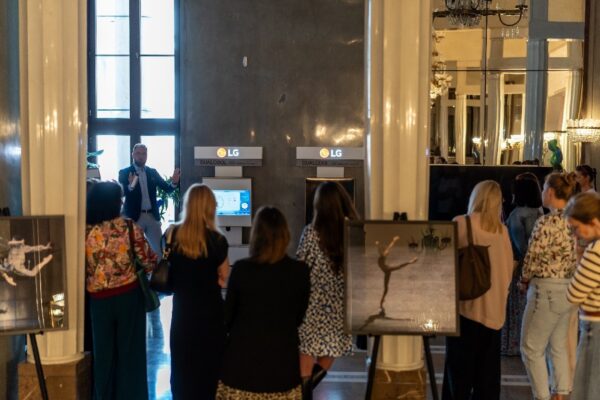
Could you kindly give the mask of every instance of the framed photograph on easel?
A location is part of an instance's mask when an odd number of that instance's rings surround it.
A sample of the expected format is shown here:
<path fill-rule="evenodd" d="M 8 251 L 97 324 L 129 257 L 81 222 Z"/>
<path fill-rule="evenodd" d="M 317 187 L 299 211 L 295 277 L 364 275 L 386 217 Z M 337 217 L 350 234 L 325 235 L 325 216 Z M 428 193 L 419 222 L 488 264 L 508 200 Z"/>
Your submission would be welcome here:
<path fill-rule="evenodd" d="M 65 233 L 63 216 L 32 216 L 30 217 L 0 217 L 0 334 L 7 335 L 67 329 L 67 316 L 66 307 L 67 303 L 65 260 Z"/>
<path fill-rule="evenodd" d="M 347 221 L 345 240 L 345 274 L 346 280 L 345 329 L 352 334 L 390 335 L 401 334 L 454 336 L 459 334 L 457 283 L 457 231 L 455 222 L 405 221 Z"/>

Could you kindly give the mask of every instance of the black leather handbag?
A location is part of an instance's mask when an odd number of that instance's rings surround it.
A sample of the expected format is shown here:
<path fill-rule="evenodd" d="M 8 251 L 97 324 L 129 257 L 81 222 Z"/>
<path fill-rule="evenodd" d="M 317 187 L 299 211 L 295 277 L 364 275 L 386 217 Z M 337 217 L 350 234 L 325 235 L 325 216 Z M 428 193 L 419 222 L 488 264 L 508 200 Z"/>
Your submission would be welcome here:
<path fill-rule="evenodd" d="M 485 294 L 491 288 L 491 275 L 488 246 L 475 245 L 473 241 L 473 237 L 470 217 L 467 214 L 466 219 L 468 239 L 468 246 L 458 249 L 459 300 L 473 300 Z"/>
<path fill-rule="evenodd" d="M 168 229 L 165 239 L 165 243 L 163 251 L 163 256 L 151 276 L 150 283 L 150 287 L 157 292 L 168 295 L 172 294 L 172 290 L 170 285 L 169 276 L 170 269 L 171 267 L 169 258 L 171 250 L 172 236 L 176 228 Z"/>

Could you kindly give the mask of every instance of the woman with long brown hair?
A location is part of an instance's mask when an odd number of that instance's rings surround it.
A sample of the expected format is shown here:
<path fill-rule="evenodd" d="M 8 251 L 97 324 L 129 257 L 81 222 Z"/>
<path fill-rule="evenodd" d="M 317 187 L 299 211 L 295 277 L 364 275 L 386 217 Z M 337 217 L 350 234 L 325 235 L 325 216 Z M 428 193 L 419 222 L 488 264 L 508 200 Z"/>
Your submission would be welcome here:
<path fill-rule="evenodd" d="M 170 337 L 171 355 L 171 387 L 174 399 L 214 399 L 216 392 L 225 337 L 223 300 L 221 294 L 221 289 L 225 284 L 229 271 L 228 254 L 228 242 L 217 230 L 215 222 L 216 200 L 212 191 L 206 185 L 194 184 L 185 193 L 181 220 L 168 229 L 174 229 L 170 257 L 171 267 L 169 275 L 169 282 L 174 294 Z"/>
<path fill-rule="evenodd" d="M 228 336 L 223 365 L 223 371 L 217 395 L 218 400 L 237 399 L 301 400 L 300 384 L 298 327 L 303 320 L 308 303 L 310 288 L 309 272 L 304 263 L 288 257 L 286 253 L 290 239 L 290 235 L 286 219 L 277 208 L 267 206 L 260 208 L 254 219 L 250 237 L 250 257 L 236 262 L 232 270 L 228 285 L 225 312 L 225 319 Z"/>
<path fill-rule="evenodd" d="M 310 393 L 334 362 L 335 358 L 349 353 L 352 348 L 351 336 L 344 333 L 343 322 L 343 303 L 344 295 L 343 252 L 344 222 L 345 218 L 354 219 L 358 217 L 350 198 L 341 185 L 335 182 L 323 182 L 317 189 L 313 203 L 314 217 L 311 223 L 305 227 L 297 251 L 298 258 L 306 262 L 310 270 L 311 290 L 309 304 L 304 321 L 300 328 L 300 362 L 305 398 L 310 398 Z"/>

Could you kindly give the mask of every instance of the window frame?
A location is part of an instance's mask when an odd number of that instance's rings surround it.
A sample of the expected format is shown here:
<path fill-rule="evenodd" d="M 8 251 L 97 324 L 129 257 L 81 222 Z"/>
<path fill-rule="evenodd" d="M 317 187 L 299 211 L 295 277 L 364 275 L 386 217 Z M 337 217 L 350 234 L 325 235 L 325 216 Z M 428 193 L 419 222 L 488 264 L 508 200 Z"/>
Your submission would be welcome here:
<path fill-rule="evenodd" d="M 130 113 L 129 118 L 98 118 L 96 108 L 96 0 L 88 0 L 88 151 L 96 151 L 96 136 L 109 134 L 129 136 L 131 145 L 141 142 L 141 136 L 173 135 L 175 144 L 175 168 L 180 164 L 180 28 L 180 0 L 173 0 L 174 8 L 174 119 L 141 118 L 141 36 L 141 13 L 140 0 L 129 0 L 129 16 L 130 104 Z"/>

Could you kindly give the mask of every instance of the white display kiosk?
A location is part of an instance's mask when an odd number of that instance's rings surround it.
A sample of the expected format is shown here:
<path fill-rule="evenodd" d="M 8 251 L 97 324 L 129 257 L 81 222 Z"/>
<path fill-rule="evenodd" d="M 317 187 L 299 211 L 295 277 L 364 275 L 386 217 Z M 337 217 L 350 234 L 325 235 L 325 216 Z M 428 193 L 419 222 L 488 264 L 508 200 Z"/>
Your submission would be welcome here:
<path fill-rule="evenodd" d="M 215 176 L 202 178 L 202 182 L 212 189 L 217 199 L 217 221 L 220 229 L 227 239 L 229 244 L 229 260 L 231 264 L 242 258 L 248 257 L 248 245 L 242 242 L 242 227 L 251 227 L 253 210 L 252 193 L 252 179 L 243 177 L 243 166 L 262 166 L 262 147 L 246 147 L 224 146 L 205 147 L 197 146 L 194 150 L 195 166 L 215 166 Z"/>

